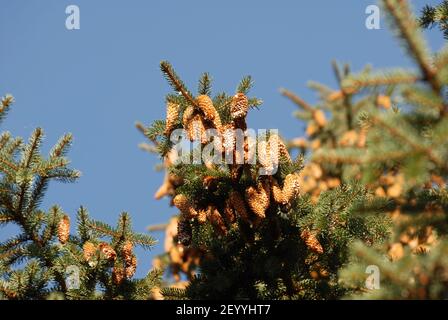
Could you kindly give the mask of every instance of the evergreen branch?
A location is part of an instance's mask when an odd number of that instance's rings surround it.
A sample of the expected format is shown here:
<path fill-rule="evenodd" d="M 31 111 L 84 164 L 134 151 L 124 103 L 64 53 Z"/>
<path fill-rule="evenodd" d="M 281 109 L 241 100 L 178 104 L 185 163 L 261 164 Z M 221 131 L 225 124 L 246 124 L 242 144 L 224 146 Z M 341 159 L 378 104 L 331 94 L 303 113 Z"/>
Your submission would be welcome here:
<path fill-rule="evenodd" d="M 425 42 L 418 27 L 418 23 L 414 16 L 409 8 L 407 1 L 389 0 L 382 0 L 387 9 L 386 11 L 392 19 L 399 32 L 400 35 L 404 40 L 410 54 L 415 60 L 419 66 L 425 78 L 430 84 L 435 93 L 440 95 L 441 90 L 441 86 L 438 80 L 436 71 L 431 63 L 430 54 Z"/>
<path fill-rule="evenodd" d="M 398 138 L 413 148 L 416 152 L 420 152 L 427 155 L 429 159 L 439 166 L 439 167 L 446 168 L 447 164 L 434 153 L 431 147 L 426 147 L 421 145 L 410 139 L 409 132 L 405 133 L 400 131 L 397 127 L 391 126 L 381 119 L 383 118 L 372 115 L 371 119 L 374 124 L 379 125 L 385 129 L 390 132 L 390 134 Z"/>
<path fill-rule="evenodd" d="M 301 98 L 287 89 L 281 88 L 280 90 L 281 94 L 288 98 L 297 105 L 306 111 L 313 113 L 314 112 L 314 108 Z"/>
<path fill-rule="evenodd" d="M 390 71 L 374 74 L 367 74 L 363 73 L 356 75 L 357 76 L 352 75 L 346 78 L 342 82 L 342 87 L 345 92 L 354 93 L 366 87 L 388 86 L 402 84 L 410 84 L 414 83 L 419 80 L 419 77 L 413 73 L 397 69 L 399 70 L 388 70 Z"/>
<path fill-rule="evenodd" d="M 209 73 L 205 72 L 201 75 L 200 81 L 199 79 L 198 91 L 199 95 L 206 95 L 210 96 L 211 94 L 212 78 L 211 78 Z"/>
<path fill-rule="evenodd" d="M 185 85 L 182 81 L 177 75 L 174 71 L 170 63 L 166 61 L 162 61 L 160 64 L 161 69 L 167 80 L 174 89 L 176 92 L 180 92 L 191 105 L 197 107 L 195 108 L 199 108 L 197 101 L 193 99 L 192 95 L 188 90 Z"/>
<path fill-rule="evenodd" d="M 253 85 L 253 81 L 251 76 L 244 76 L 237 87 L 237 93 L 242 93 L 246 95 L 247 95 L 249 91 L 252 87 Z"/>

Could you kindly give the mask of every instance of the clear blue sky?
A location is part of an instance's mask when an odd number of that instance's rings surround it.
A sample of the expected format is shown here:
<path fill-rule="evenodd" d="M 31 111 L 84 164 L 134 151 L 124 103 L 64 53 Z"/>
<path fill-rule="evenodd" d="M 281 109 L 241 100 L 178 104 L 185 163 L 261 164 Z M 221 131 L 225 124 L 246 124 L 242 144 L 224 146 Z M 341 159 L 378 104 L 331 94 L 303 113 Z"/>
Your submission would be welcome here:
<path fill-rule="evenodd" d="M 387 28 L 385 19 L 381 19 L 381 30 L 367 30 L 364 26 L 366 5 L 377 3 L 373 0 L 309 1 L 286 0 L 280 1 L 132 0 L 123 1 L 92 0 L 0 0 L 0 95 L 12 93 L 17 101 L 1 129 L 26 138 L 37 125 L 43 127 L 46 133 L 45 151 L 65 132 L 72 132 L 75 138 L 73 147 L 69 155 L 75 168 L 81 170 L 83 175 L 77 184 L 52 184 L 42 205 L 45 209 L 57 202 L 73 218 L 79 205 L 87 206 L 93 218 L 114 224 L 121 210 L 131 213 L 136 231 L 145 232 L 146 225 L 165 222 L 176 211 L 169 207 L 167 199 L 155 202 L 153 195 L 164 176 L 153 170 L 159 159 L 138 149 L 137 144 L 144 139 L 133 125 L 138 119 L 146 124 L 165 116 L 164 95 L 170 91 L 159 70 L 160 60 L 169 60 L 192 90 L 196 90 L 199 74 L 208 70 L 215 78 L 214 89 L 232 92 L 242 76 L 249 74 L 255 78 L 253 94 L 265 100 L 261 110 L 250 115 L 249 122 L 252 128 L 279 128 L 283 135 L 290 138 L 302 134 L 302 125 L 291 116 L 294 106 L 277 92 L 279 87 L 289 88 L 313 103 L 315 96 L 305 85 L 309 79 L 335 86 L 330 64 L 332 59 L 350 63 L 358 70 L 369 62 L 375 67 L 406 66 L 410 64 Z M 68 31 L 65 27 L 65 7 L 71 4 L 79 5 L 81 15 L 81 30 Z M 138 276 L 145 274 L 150 267 L 152 255 L 162 251 L 163 233 L 154 233 L 160 244 L 148 254 L 138 251 L 139 264 Z M 434 50 L 443 45 L 442 35 L 436 31 L 426 32 Z M 412 1 L 416 9 L 439 0 Z M 14 230 L 6 228 L 0 230 L 0 240 L 10 235 Z"/>

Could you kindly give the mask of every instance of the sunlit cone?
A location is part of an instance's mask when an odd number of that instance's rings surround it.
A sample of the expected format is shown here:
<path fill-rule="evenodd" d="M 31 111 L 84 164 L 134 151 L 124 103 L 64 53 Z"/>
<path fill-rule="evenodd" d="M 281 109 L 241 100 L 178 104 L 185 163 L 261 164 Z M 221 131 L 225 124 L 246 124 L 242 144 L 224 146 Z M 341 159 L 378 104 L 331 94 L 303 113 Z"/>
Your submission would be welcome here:
<path fill-rule="evenodd" d="M 186 196 L 182 194 L 177 194 L 173 199 L 173 204 L 184 214 L 188 217 L 193 217 L 197 216 L 197 212 L 191 204 L 190 202 Z"/>
<path fill-rule="evenodd" d="M 191 106 L 190 106 L 185 109 L 185 110 L 182 117 L 182 122 L 184 129 L 186 129 L 188 124 L 193 118 L 195 114 L 195 111 L 193 107 Z"/>
<path fill-rule="evenodd" d="M 178 123 L 179 115 L 179 105 L 168 101 L 167 103 L 166 110 L 166 121 L 165 136 L 169 136 L 177 124 Z"/>
<path fill-rule="evenodd" d="M 277 181 L 273 177 L 271 184 L 271 190 L 273 197 L 274 201 L 278 204 L 285 204 L 287 201 L 285 199 L 282 188 L 279 185 Z"/>
<path fill-rule="evenodd" d="M 221 122 L 220 117 L 217 111 L 213 105 L 213 103 L 210 97 L 206 95 L 201 95 L 197 97 L 197 101 L 199 109 L 203 112 L 205 119 L 212 122 L 217 130 L 221 128 Z"/>
<path fill-rule="evenodd" d="M 125 243 L 123 245 L 122 251 L 122 255 L 125 261 L 127 262 L 131 260 L 133 255 L 133 243 L 130 241 L 125 241 Z"/>
<path fill-rule="evenodd" d="M 322 247 L 315 234 L 311 232 L 308 230 L 303 230 L 301 234 L 301 237 L 305 242 L 308 248 L 313 251 L 317 253 L 321 254 L 324 252 Z"/>
<path fill-rule="evenodd" d="M 116 258 L 116 253 L 114 249 L 108 244 L 104 242 L 99 244 L 99 248 L 102 253 L 106 259 L 110 261 L 114 261 Z"/>
<path fill-rule="evenodd" d="M 85 242 L 83 246 L 83 253 L 84 259 L 89 263 L 96 254 L 97 249 L 95 245 L 91 242 Z"/>
<path fill-rule="evenodd" d="M 114 284 L 119 285 L 122 283 L 125 276 L 125 272 L 123 267 L 121 265 L 117 264 L 115 264 L 112 271 L 112 280 Z"/>
<path fill-rule="evenodd" d="M 299 194 L 299 178 L 298 174 L 292 173 L 294 174 L 289 174 L 285 177 L 283 189 L 283 195 L 285 202 L 289 203 L 292 200 Z"/>
<path fill-rule="evenodd" d="M 64 215 L 60 221 L 58 225 L 57 232 L 58 237 L 59 241 L 61 244 L 65 244 L 68 241 L 70 233 L 70 218 L 66 215 Z"/>
<path fill-rule="evenodd" d="M 270 191 L 266 181 L 258 183 L 257 188 L 250 186 L 246 191 L 246 199 L 249 206 L 254 213 L 260 218 L 265 218 L 265 213 L 270 204 Z"/>
<path fill-rule="evenodd" d="M 235 132 L 233 124 L 230 123 L 223 126 L 222 125 L 221 132 L 221 138 L 223 146 L 223 152 L 232 152 L 235 150 L 236 138 Z"/>
<path fill-rule="evenodd" d="M 132 278 L 136 271 L 137 263 L 137 259 L 135 255 L 133 255 L 130 260 L 129 262 L 126 262 L 125 271 L 125 275 L 127 279 L 128 279 Z"/>
<path fill-rule="evenodd" d="M 242 93 L 237 93 L 232 99 L 230 110 L 232 119 L 245 118 L 247 114 L 248 110 L 248 98 Z"/>

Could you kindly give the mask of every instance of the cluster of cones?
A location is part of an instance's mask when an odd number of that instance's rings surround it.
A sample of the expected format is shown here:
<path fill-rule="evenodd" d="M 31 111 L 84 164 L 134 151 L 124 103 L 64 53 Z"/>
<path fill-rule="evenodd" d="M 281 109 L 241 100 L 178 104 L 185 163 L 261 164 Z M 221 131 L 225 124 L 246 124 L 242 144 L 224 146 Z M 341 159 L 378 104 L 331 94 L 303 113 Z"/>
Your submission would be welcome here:
<path fill-rule="evenodd" d="M 104 242 L 98 244 L 88 241 L 83 246 L 83 255 L 85 260 L 91 267 L 95 267 L 100 259 L 105 259 L 110 262 L 113 262 L 112 280 L 117 285 L 121 284 L 123 280 L 132 278 L 135 273 L 137 265 L 137 260 L 135 255 L 133 252 L 133 244 L 129 241 L 125 241 L 120 247 L 119 253 L 120 257 L 117 256 L 117 251 L 110 245 Z"/>
<path fill-rule="evenodd" d="M 167 173 L 163 184 L 156 193 L 156 198 L 168 195 L 174 196 L 172 202 L 180 210 L 181 214 L 178 224 L 178 238 L 181 243 L 188 244 L 191 240 L 191 230 L 190 223 L 191 219 L 195 219 L 200 223 L 211 222 L 217 233 L 223 235 L 227 233 L 229 227 L 239 219 L 251 224 L 256 224 L 266 217 L 266 213 L 275 206 L 280 206 L 285 212 L 299 192 L 299 176 L 295 173 L 288 174 L 282 182 L 271 176 L 260 176 L 255 183 L 244 190 L 233 190 L 228 193 L 227 198 L 219 203 L 210 203 L 205 206 L 199 207 L 184 194 L 175 194 L 176 187 L 182 184 L 182 177 L 177 177 L 172 174 Z M 212 99 L 206 95 L 201 95 L 196 98 L 196 104 L 185 109 L 181 119 L 182 127 L 186 130 L 190 140 L 205 143 L 209 142 L 204 131 L 208 129 L 215 129 L 220 136 L 222 145 L 217 147 L 220 152 L 231 153 L 235 160 L 237 156 L 235 129 L 247 130 L 246 119 L 248 111 L 248 98 L 242 93 L 238 93 L 231 99 L 230 110 L 231 121 L 226 124 L 222 123 L 218 112 L 213 105 Z M 277 135 L 271 135 L 267 141 L 263 141 L 258 144 L 258 167 L 272 172 L 281 160 L 291 162 L 291 158 L 285 145 Z M 169 136 L 177 126 L 180 120 L 180 106 L 168 101 L 165 135 Z M 229 170 L 233 182 L 238 183 L 244 170 L 251 166 L 245 162 L 242 164 L 229 164 Z M 203 178 L 204 189 L 210 189 L 217 185 L 217 177 L 207 176 Z M 244 147 L 244 159 L 248 160 L 251 141 L 245 136 Z M 173 156 L 170 152 L 165 160 L 165 167 L 170 166 L 174 161 Z M 213 167 L 212 163 L 205 165 Z"/>

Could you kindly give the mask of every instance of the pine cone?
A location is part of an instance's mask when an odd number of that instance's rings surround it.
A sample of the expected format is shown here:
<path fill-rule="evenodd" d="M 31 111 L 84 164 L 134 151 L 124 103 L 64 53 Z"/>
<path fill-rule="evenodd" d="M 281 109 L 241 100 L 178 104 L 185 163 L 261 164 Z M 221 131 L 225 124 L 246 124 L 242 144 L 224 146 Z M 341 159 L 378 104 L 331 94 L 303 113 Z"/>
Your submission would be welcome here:
<path fill-rule="evenodd" d="M 322 247 L 315 234 L 311 232 L 308 230 L 303 230 L 301 234 L 301 237 L 305 242 L 309 249 L 317 253 L 321 254 L 324 252 Z"/>
<path fill-rule="evenodd" d="M 251 210 L 260 218 L 265 218 L 265 213 L 270 204 L 270 192 L 269 187 L 266 181 L 258 183 L 257 188 L 250 186 L 246 191 L 246 199 Z"/>
<path fill-rule="evenodd" d="M 59 241 L 61 244 L 65 244 L 68 241 L 70 233 L 70 218 L 66 215 L 64 215 L 60 221 L 58 225 L 57 233 Z"/>
<path fill-rule="evenodd" d="M 197 212 L 191 204 L 187 197 L 186 196 L 182 194 L 177 194 L 173 199 L 173 204 L 184 214 L 189 218 L 196 217 L 198 213 Z"/>
<path fill-rule="evenodd" d="M 230 123 L 223 126 L 222 126 L 221 130 L 222 142 L 223 146 L 222 151 L 225 152 L 229 153 L 234 152 L 236 145 L 236 139 L 235 132 L 233 124 Z"/>
<path fill-rule="evenodd" d="M 175 127 L 178 121 L 179 117 L 179 105 L 168 101 L 167 103 L 166 110 L 167 114 L 166 115 L 166 121 L 165 136 L 169 136 Z"/>
<path fill-rule="evenodd" d="M 237 93 L 232 99 L 230 110 L 232 119 L 245 118 L 247 114 L 248 110 L 248 98 L 242 93 Z"/>
<path fill-rule="evenodd" d="M 205 119 L 212 122 L 215 127 L 218 131 L 221 127 L 221 122 L 220 117 L 217 111 L 213 105 L 211 98 L 206 95 L 201 95 L 197 97 L 197 100 L 199 109 L 203 112 Z"/>
<path fill-rule="evenodd" d="M 118 264 L 114 265 L 112 273 L 112 280 L 114 284 L 119 285 L 121 284 L 125 276 L 125 272 L 123 268 L 123 267 Z"/>
<path fill-rule="evenodd" d="M 185 109 L 185 110 L 182 117 L 182 123 L 184 128 L 186 129 L 188 125 L 188 123 L 192 120 L 195 115 L 195 111 L 193 107 L 191 106 L 190 106 Z"/>
<path fill-rule="evenodd" d="M 241 218 L 247 222 L 249 221 L 249 215 L 246 208 L 245 202 L 242 196 L 236 191 L 231 191 L 229 195 L 229 200 L 232 206 L 236 212 Z"/>
<path fill-rule="evenodd" d="M 122 255 L 126 263 L 130 262 L 132 260 L 133 252 L 133 243 L 130 241 L 125 241 L 125 243 L 123 245 L 122 251 Z"/>
<path fill-rule="evenodd" d="M 177 235 L 178 239 L 178 243 L 179 243 L 185 246 L 189 246 L 191 242 L 192 238 L 192 231 L 190 223 L 185 217 L 181 217 L 178 222 L 178 227 L 177 225 L 178 231 Z"/>
<path fill-rule="evenodd" d="M 194 141 L 199 140 L 203 143 L 207 143 L 206 130 L 206 129 L 201 116 L 198 114 L 193 117 L 194 118 L 187 123 L 186 130 L 190 141 Z"/>
<path fill-rule="evenodd" d="M 227 229 L 223 219 L 221 215 L 218 210 L 214 207 L 210 205 L 207 212 L 209 221 L 211 222 L 214 227 L 214 228 L 219 234 L 224 235 L 227 233 Z"/>
<path fill-rule="evenodd" d="M 136 271 L 137 263 L 137 259 L 134 254 L 128 263 L 127 261 L 126 263 L 125 270 L 125 275 L 127 279 L 128 279 L 132 278 Z"/>
<path fill-rule="evenodd" d="M 103 242 L 99 244 L 99 248 L 100 250 L 107 260 L 111 261 L 115 261 L 116 259 L 116 253 L 114 249 L 108 244 L 104 242 Z"/>
<path fill-rule="evenodd" d="M 299 175 L 294 173 L 293 174 L 289 174 L 285 177 L 283 189 L 283 194 L 285 202 L 288 203 L 296 197 L 299 193 Z"/>
<path fill-rule="evenodd" d="M 272 177 L 271 187 L 271 191 L 273 195 L 274 201 L 278 204 L 286 204 L 287 202 L 283 193 L 283 191 L 278 184 L 278 182 L 273 178 Z"/>
<path fill-rule="evenodd" d="M 84 259 L 88 262 L 90 262 L 95 255 L 97 250 L 96 246 L 91 242 L 85 242 L 83 246 L 83 253 Z"/>

